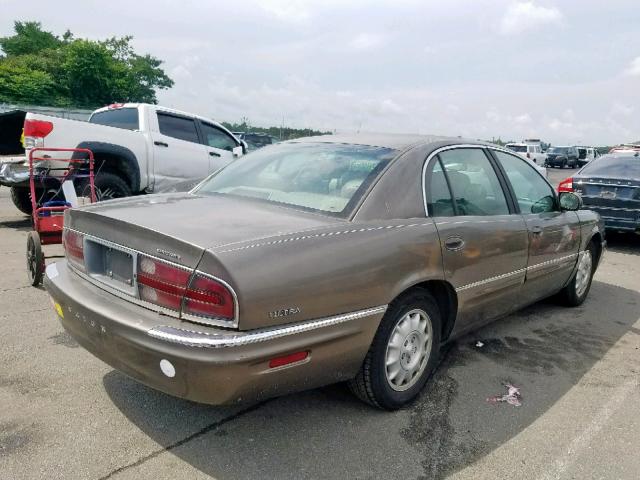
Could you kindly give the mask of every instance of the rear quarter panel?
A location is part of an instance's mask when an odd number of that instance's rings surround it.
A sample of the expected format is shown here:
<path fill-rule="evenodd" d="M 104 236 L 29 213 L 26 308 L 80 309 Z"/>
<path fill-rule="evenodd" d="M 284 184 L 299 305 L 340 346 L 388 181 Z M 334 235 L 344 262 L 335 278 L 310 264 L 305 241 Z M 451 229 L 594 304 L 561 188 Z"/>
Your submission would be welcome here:
<path fill-rule="evenodd" d="M 141 189 L 148 184 L 147 169 L 147 139 L 144 133 L 119 128 L 94 124 L 84 121 L 74 120 L 39 114 L 27 113 L 26 119 L 32 119 L 48 121 L 53 123 L 54 127 L 52 131 L 44 140 L 44 148 L 75 148 L 82 143 L 91 142 L 119 145 L 125 147 L 133 152 L 136 157 L 140 170 L 140 181 Z M 45 153 L 53 159 L 70 159 L 69 153 L 61 152 L 42 152 L 38 155 Z M 144 122 L 141 126 L 143 129 Z"/>
<path fill-rule="evenodd" d="M 323 228 L 256 241 L 222 246 L 206 251 L 198 269 L 227 280 L 235 290 L 238 297 L 240 329 L 245 330 L 319 318 L 387 304 L 407 288 L 422 281 L 443 278 L 442 260 L 437 233 L 432 221 L 424 217 L 402 220 L 379 221 L 363 223 L 355 222 L 338 227 Z M 272 313 L 286 309 L 297 313 L 275 317 Z"/>

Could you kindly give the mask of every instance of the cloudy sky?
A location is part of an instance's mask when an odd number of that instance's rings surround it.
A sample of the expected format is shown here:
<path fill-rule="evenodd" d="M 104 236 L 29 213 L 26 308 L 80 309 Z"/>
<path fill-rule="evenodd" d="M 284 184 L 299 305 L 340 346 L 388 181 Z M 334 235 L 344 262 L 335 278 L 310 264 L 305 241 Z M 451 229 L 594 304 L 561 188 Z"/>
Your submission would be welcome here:
<path fill-rule="evenodd" d="M 165 60 L 166 71 L 176 81 L 175 87 L 158 95 L 162 104 L 223 120 L 236 121 L 245 117 L 258 126 L 285 125 L 343 131 L 381 131 L 459 135 L 482 139 L 539 137 L 553 143 L 608 144 L 640 140 L 640 17 L 637 0 L 447 0 L 366 0 L 266 0 L 262 1 L 128 0 L 55 0 L 0 0 L 0 35 L 11 34 L 13 19 L 40 20 L 46 28 L 60 34 L 68 28 L 78 36 L 94 38 L 131 34 L 136 48 Z"/>

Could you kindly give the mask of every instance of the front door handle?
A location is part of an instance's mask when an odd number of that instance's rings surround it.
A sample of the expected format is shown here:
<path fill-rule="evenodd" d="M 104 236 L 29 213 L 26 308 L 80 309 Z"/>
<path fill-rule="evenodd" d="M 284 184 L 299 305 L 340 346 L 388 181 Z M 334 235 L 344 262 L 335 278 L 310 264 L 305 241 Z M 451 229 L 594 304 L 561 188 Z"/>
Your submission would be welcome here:
<path fill-rule="evenodd" d="M 214 151 L 210 151 L 209 154 L 211 156 L 217 157 L 221 157 L 221 154 Z"/>
<path fill-rule="evenodd" d="M 154 145 L 159 146 L 166 147 L 170 146 L 166 143 L 161 141 L 154 141 Z"/>
<path fill-rule="evenodd" d="M 542 234 L 543 230 L 542 227 L 538 226 L 533 226 L 531 229 L 531 233 L 535 235 L 539 235 Z"/>
<path fill-rule="evenodd" d="M 462 249 L 464 247 L 465 243 L 463 239 L 459 237 L 453 236 L 455 237 L 450 237 L 445 240 L 445 248 L 449 250 L 454 251 Z"/>

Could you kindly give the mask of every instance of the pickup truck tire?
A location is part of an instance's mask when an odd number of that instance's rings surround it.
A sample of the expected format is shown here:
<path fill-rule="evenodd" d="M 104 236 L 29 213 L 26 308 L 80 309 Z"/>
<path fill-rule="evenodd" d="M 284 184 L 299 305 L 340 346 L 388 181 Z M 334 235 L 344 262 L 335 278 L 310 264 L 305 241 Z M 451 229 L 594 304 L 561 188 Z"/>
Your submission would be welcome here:
<path fill-rule="evenodd" d="M 11 194 L 10 192 L 11 199 L 14 204 L 21 212 L 31 216 L 32 210 L 32 206 L 31 202 L 30 189 L 25 187 L 10 187 Z"/>
<path fill-rule="evenodd" d="M 127 197 L 132 195 L 131 189 L 123 179 L 117 175 L 107 172 L 101 172 L 95 177 L 94 182 L 96 193 L 97 201 L 101 201 L 119 198 Z M 87 179 L 83 184 L 81 190 L 83 196 L 90 197 L 90 191 L 89 182 Z"/>

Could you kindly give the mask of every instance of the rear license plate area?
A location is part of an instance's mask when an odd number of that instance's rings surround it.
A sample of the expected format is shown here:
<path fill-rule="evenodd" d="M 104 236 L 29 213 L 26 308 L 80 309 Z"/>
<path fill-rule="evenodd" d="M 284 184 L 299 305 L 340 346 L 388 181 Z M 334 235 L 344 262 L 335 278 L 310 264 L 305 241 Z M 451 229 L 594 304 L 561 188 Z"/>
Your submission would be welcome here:
<path fill-rule="evenodd" d="M 135 295 L 134 267 L 135 263 L 134 253 L 115 248 L 112 246 L 87 239 L 84 246 L 85 264 L 88 275 L 97 280 L 119 290 L 131 295 Z"/>

